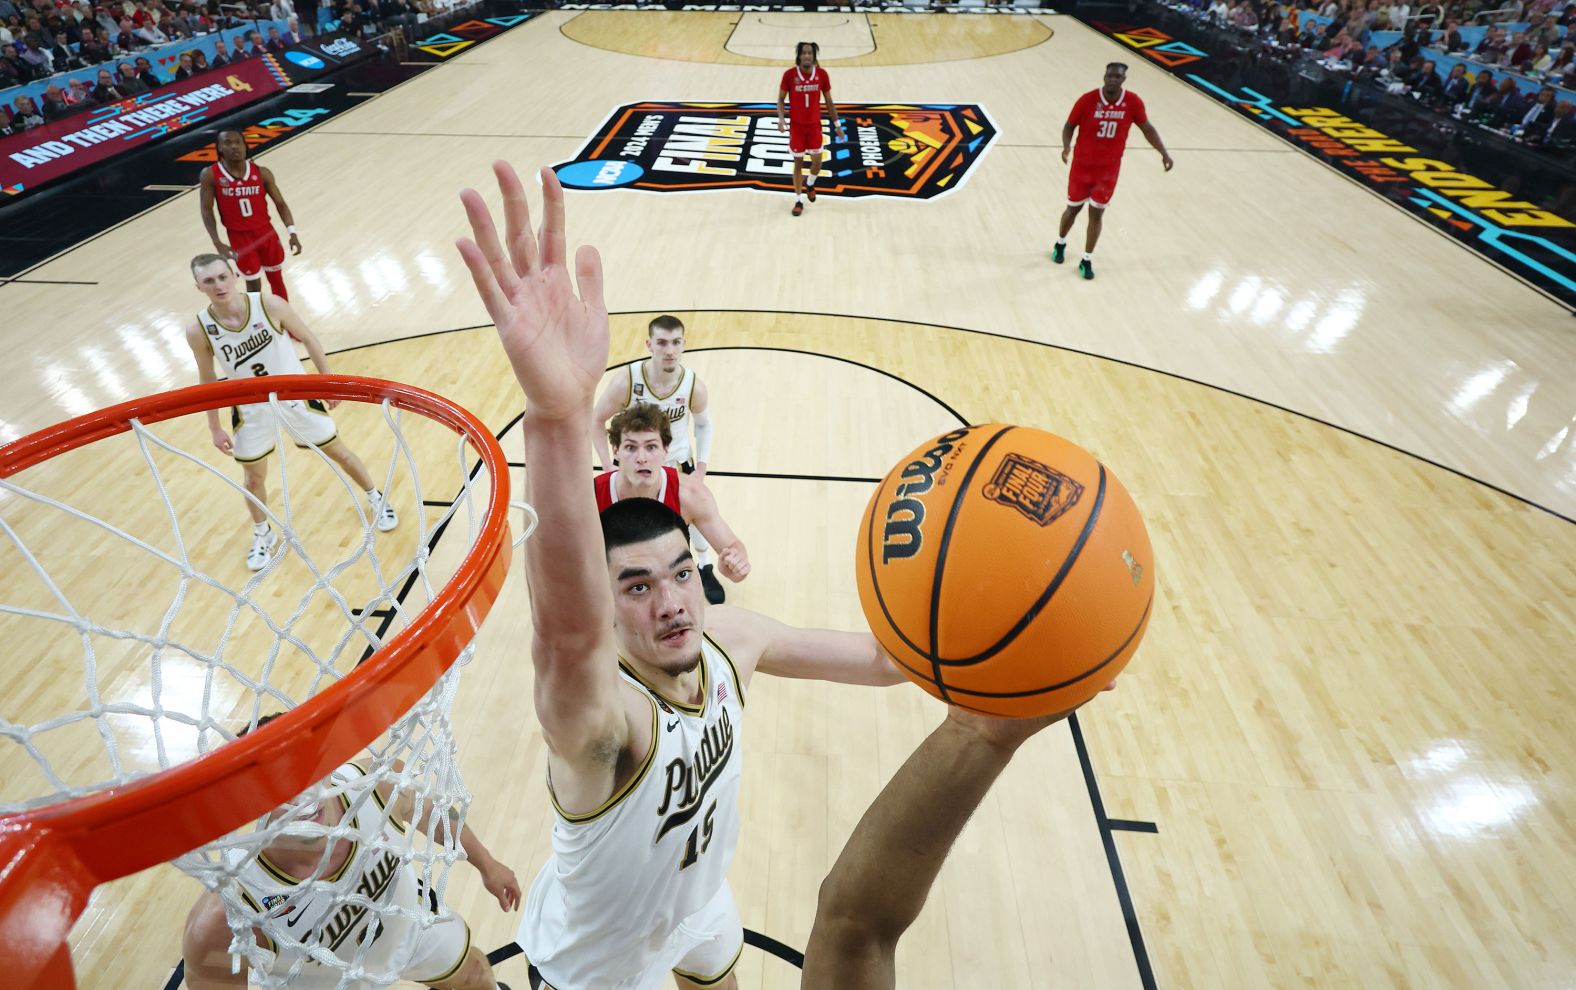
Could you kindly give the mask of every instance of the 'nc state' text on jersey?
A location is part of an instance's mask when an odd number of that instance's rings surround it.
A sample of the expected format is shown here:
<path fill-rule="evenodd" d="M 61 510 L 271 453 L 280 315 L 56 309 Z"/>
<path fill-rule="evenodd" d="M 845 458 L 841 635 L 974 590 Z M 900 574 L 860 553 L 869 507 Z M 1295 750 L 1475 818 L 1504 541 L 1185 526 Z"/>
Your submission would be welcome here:
<path fill-rule="evenodd" d="M 686 824 L 694 817 L 711 785 L 717 780 L 733 755 L 735 735 L 727 709 L 722 707 L 719 719 L 705 727 L 699 748 L 690 762 L 678 757 L 666 766 L 666 792 L 656 814 L 666 817 L 659 827 L 656 837 L 658 841 L 670 831 Z"/>

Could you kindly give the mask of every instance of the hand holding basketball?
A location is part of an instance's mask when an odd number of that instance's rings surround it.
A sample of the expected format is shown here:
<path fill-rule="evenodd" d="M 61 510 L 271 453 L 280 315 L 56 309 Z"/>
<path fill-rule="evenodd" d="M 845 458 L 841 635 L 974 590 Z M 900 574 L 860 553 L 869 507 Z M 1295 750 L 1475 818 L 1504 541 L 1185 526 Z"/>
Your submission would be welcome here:
<path fill-rule="evenodd" d="M 545 214 L 539 233 L 533 237 L 524 186 L 513 167 L 499 160 L 493 166 L 504 201 L 506 256 L 488 207 L 474 189 L 460 193 L 474 237 L 456 242 L 526 396 L 530 414 L 557 419 L 586 415 L 608 359 L 610 331 L 604 299 L 601 261 L 595 248 L 583 245 L 576 257 L 577 296 L 566 267 L 563 190 L 554 172 L 541 169 Z"/>
<path fill-rule="evenodd" d="M 947 719 L 977 735 L 988 744 L 997 748 L 1013 750 L 1038 732 L 1065 719 L 1075 712 L 1075 708 L 1047 715 L 1024 718 L 1011 718 L 977 713 L 954 706 L 949 708 Z M 1110 691 L 1116 687 L 1113 681 L 1101 690 Z"/>

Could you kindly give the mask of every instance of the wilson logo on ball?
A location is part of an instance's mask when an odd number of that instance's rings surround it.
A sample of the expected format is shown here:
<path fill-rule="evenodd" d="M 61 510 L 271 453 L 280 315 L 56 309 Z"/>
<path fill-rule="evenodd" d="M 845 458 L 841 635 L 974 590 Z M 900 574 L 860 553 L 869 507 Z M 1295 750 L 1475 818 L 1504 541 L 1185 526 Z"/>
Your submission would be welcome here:
<path fill-rule="evenodd" d="M 1067 475 L 1044 464 L 1015 453 L 1009 453 L 998 466 L 993 476 L 983 487 L 985 497 L 997 503 L 1011 507 L 1041 526 L 1048 525 L 1077 503 L 1083 492 L 1083 485 Z"/>
<path fill-rule="evenodd" d="M 881 562 L 885 564 L 895 559 L 911 558 L 920 551 L 923 541 L 922 527 L 925 517 L 925 505 L 918 497 L 933 488 L 935 473 L 941 468 L 943 459 L 952 451 L 955 443 L 970 433 L 969 428 L 961 428 L 938 437 L 935 445 L 904 467 L 899 475 L 903 482 L 895 490 L 896 497 L 886 508 Z"/>

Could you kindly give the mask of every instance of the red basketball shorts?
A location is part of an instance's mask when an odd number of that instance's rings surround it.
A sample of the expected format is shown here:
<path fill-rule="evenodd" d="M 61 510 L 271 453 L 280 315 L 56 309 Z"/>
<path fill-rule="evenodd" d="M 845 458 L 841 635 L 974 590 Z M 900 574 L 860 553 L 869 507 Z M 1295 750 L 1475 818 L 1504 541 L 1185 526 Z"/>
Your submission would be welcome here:
<path fill-rule="evenodd" d="M 792 154 L 799 155 L 822 149 L 823 135 L 819 118 L 807 123 L 790 120 L 789 146 Z"/>
<path fill-rule="evenodd" d="M 1111 201 L 1117 183 L 1119 170 L 1102 166 L 1081 168 L 1075 158 L 1069 173 L 1067 200 L 1069 206 L 1080 206 L 1087 203 L 1096 208 L 1104 209 Z"/>
<path fill-rule="evenodd" d="M 243 278 L 250 279 L 258 278 L 262 271 L 278 271 L 283 267 L 285 260 L 285 251 L 276 231 L 271 227 L 252 230 L 227 230 L 232 248 L 236 254 L 236 266 Z"/>

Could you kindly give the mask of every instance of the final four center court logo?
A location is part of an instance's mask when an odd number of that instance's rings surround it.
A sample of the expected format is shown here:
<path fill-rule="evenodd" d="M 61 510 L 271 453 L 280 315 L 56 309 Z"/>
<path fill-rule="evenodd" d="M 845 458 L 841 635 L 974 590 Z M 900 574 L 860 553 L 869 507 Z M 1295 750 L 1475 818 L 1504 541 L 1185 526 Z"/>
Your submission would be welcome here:
<path fill-rule="evenodd" d="M 655 101 L 619 106 L 572 160 L 554 167 L 564 186 L 582 190 L 627 188 L 653 192 L 691 192 L 743 188 L 791 192 L 793 165 L 786 132 L 779 130 L 776 103 L 688 103 Z M 842 104 L 838 108 L 845 139 L 836 143 L 823 113 L 823 164 L 817 192 L 850 197 L 873 196 L 932 199 L 958 188 L 998 133 L 982 106 L 967 104 Z"/>

